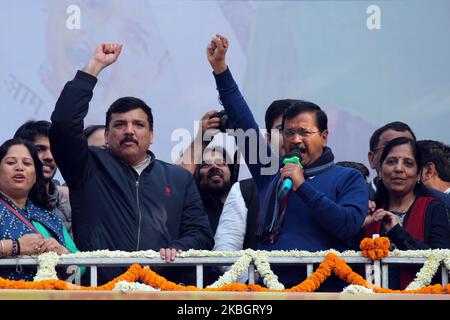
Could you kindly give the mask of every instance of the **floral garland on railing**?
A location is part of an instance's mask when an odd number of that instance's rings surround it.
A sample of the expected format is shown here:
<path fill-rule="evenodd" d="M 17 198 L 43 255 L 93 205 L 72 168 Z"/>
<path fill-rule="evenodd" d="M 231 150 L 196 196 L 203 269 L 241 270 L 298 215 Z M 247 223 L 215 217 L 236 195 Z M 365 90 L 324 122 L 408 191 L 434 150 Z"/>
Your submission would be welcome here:
<path fill-rule="evenodd" d="M 139 280 L 146 285 L 162 291 L 220 291 L 261 292 L 313 292 L 320 286 L 323 281 L 333 273 L 340 278 L 355 286 L 361 286 L 372 290 L 377 293 L 423 293 L 446 294 L 450 294 L 450 284 L 443 287 L 440 285 L 435 285 L 415 290 L 408 290 L 402 291 L 380 288 L 363 279 L 360 275 L 356 273 L 346 264 L 345 260 L 338 257 L 334 253 L 329 253 L 322 262 L 314 273 L 300 284 L 292 288 L 283 290 L 272 290 L 253 284 L 247 284 L 235 283 L 227 284 L 219 288 L 210 288 L 200 289 L 196 287 L 179 285 L 166 279 L 149 269 L 144 269 L 136 264 L 131 266 L 124 274 L 101 286 L 97 287 L 89 287 L 77 286 L 61 280 L 49 280 L 32 282 L 22 281 L 15 281 L 0 279 L 0 289 L 7 289 L 64 290 L 112 290 L 120 281 L 134 282 Z"/>
<path fill-rule="evenodd" d="M 416 275 L 415 279 L 409 284 L 405 290 L 414 290 L 422 288 L 428 286 L 431 282 L 433 277 L 439 269 L 441 262 L 445 262 L 444 263 L 448 271 L 449 267 L 448 250 L 433 250 L 433 252 L 428 256 L 426 261 L 420 270 Z"/>
<path fill-rule="evenodd" d="M 38 256 L 39 267 L 36 275 L 33 279 L 35 280 L 33 281 L 49 280 L 53 279 L 56 280 L 58 279 L 56 271 L 56 266 L 59 262 L 60 256 L 54 252 L 47 252 L 49 253 L 42 254 Z"/>
<path fill-rule="evenodd" d="M 242 255 L 231 268 L 231 269 L 208 288 L 200 289 L 194 286 L 186 286 L 177 284 L 168 280 L 149 269 L 144 269 L 135 263 L 124 274 L 101 286 L 96 287 L 82 286 L 77 286 L 65 281 L 55 279 L 29 282 L 25 281 L 14 281 L 0 278 L 0 289 L 93 290 L 109 290 L 132 291 L 142 290 L 181 291 L 208 291 L 279 292 L 314 292 L 332 273 L 350 284 L 344 291 L 348 293 L 423 293 L 450 294 L 450 284 L 445 286 L 437 285 L 429 285 L 441 262 L 450 270 L 450 250 L 401 251 L 395 250 L 389 253 L 388 249 L 390 244 L 388 239 L 383 237 L 375 239 L 364 239 L 361 243 L 362 254 L 374 260 L 381 259 L 389 254 L 395 256 L 406 256 L 427 257 L 427 261 L 418 273 L 415 280 L 403 291 L 389 289 L 377 287 L 352 270 L 342 258 L 331 249 L 316 270 L 306 279 L 296 286 L 285 290 L 279 282 L 276 275 L 271 271 L 266 252 L 250 250 L 240 251 Z M 254 284 L 235 283 L 237 278 L 248 266 L 253 259 L 258 272 L 264 277 L 267 288 Z M 47 277 L 57 277 L 52 271 L 60 258 L 55 254 L 44 254 L 39 257 L 40 267 L 35 280 Z M 209 251 L 194 252 L 190 250 L 181 254 L 181 256 L 226 256 L 230 253 L 216 252 L 208 255 Z M 159 253 L 148 251 L 130 253 L 135 257 L 158 257 Z M 94 253 L 97 258 L 99 253 L 104 257 L 109 255 L 106 250 Z M 84 252 L 75 254 L 84 257 L 93 257 Z M 277 252 L 275 256 L 287 256 L 286 252 Z M 351 256 L 359 256 L 347 251 L 344 255 Z M 295 251 L 298 257 L 301 251 Z M 131 255 L 120 254 L 122 257 Z"/>
<path fill-rule="evenodd" d="M 124 280 L 117 282 L 112 290 L 112 291 L 129 292 L 140 291 L 138 292 L 146 291 L 150 292 L 161 291 L 145 284 L 144 284 L 133 282 L 122 281 Z"/>
<path fill-rule="evenodd" d="M 372 260 L 380 260 L 389 255 L 390 240 L 386 237 L 379 237 L 374 239 L 370 238 L 365 238 L 361 241 L 360 246 L 361 251 L 363 256 L 371 259 Z"/>
<path fill-rule="evenodd" d="M 244 252 L 244 254 L 233 264 L 229 270 L 222 275 L 219 279 L 209 286 L 209 288 L 219 288 L 229 283 L 234 283 L 240 275 L 242 275 L 249 266 L 253 258 L 248 252 Z"/>
<path fill-rule="evenodd" d="M 270 266 L 267 255 L 261 253 L 261 252 L 257 252 L 253 254 L 253 258 L 255 265 L 256 269 L 263 279 L 264 284 L 266 285 L 268 289 L 273 290 L 281 290 L 285 289 L 284 285 L 278 281 L 278 276 L 275 275 L 271 269 Z"/>

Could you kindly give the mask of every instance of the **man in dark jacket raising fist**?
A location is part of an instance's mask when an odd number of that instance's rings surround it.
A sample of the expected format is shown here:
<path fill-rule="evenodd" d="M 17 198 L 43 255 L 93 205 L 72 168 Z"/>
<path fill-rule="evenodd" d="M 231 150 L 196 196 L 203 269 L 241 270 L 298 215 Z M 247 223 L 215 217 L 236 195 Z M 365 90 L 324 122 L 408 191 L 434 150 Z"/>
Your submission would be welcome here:
<path fill-rule="evenodd" d="M 151 110 L 142 100 L 132 97 L 120 98 L 111 105 L 107 111 L 105 136 L 108 148 L 89 147 L 83 135 L 83 120 L 87 113 L 98 74 L 105 68 L 116 61 L 120 54 L 123 45 L 112 43 L 104 43 L 97 47 L 92 58 L 82 71 L 78 71 L 74 79 L 66 84 L 58 100 L 51 118 L 52 124 L 49 135 L 55 159 L 70 190 L 75 241 L 82 251 L 107 249 L 129 251 L 150 250 L 159 250 L 162 259 L 172 262 L 179 251 L 190 249 L 212 249 L 213 239 L 207 216 L 204 212 L 199 194 L 192 175 L 187 171 L 174 165 L 158 160 L 148 148 L 153 141 L 153 118 Z M 99 273 L 99 282 L 107 282 L 124 270 L 117 268 L 104 268 Z"/>

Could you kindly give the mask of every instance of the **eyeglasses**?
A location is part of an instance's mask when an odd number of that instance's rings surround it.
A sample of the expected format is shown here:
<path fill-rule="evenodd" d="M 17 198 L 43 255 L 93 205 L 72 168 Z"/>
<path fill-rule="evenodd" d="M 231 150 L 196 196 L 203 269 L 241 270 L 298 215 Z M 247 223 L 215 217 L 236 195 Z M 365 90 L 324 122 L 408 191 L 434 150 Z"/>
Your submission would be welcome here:
<path fill-rule="evenodd" d="M 215 163 L 215 165 L 221 167 L 221 166 L 225 166 L 228 164 L 224 161 L 226 160 L 218 159 L 206 159 L 208 160 L 204 160 L 200 167 L 204 169 L 204 168 L 208 168 L 213 166 Z"/>
<path fill-rule="evenodd" d="M 310 136 L 315 133 L 319 133 L 323 132 L 319 130 L 317 131 L 309 131 L 303 128 L 301 128 L 297 130 L 293 129 L 284 129 L 282 132 L 283 136 L 286 138 L 292 138 L 297 134 L 304 138 L 306 138 Z"/>

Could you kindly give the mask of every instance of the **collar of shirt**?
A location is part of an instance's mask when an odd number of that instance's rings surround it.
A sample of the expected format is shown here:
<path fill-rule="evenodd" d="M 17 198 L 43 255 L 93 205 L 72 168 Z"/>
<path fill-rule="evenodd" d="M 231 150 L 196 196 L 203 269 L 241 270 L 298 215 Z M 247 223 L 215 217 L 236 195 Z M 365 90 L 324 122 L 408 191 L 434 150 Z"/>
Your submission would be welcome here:
<path fill-rule="evenodd" d="M 371 180 L 370 183 L 372 187 L 375 192 L 377 191 L 377 189 L 375 181 L 376 178 L 375 178 Z"/>
<path fill-rule="evenodd" d="M 147 153 L 147 156 L 143 163 L 140 164 L 136 166 L 133 166 L 134 170 L 140 175 L 146 167 L 150 164 L 151 160 L 150 154 L 149 156 Z"/>

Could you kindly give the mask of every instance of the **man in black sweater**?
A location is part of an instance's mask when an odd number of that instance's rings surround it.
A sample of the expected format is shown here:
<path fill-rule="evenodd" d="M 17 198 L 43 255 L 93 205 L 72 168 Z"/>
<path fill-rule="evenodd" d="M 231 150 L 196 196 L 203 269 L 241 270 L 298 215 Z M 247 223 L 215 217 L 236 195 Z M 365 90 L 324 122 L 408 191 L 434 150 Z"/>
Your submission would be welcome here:
<path fill-rule="evenodd" d="M 89 62 L 82 71 L 78 71 L 74 79 L 66 84 L 58 100 L 51 118 L 52 124 L 49 135 L 55 159 L 69 188 L 72 208 L 74 237 L 80 251 L 108 249 L 128 251 L 159 250 L 161 258 L 169 262 L 174 260 L 179 251 L 191 249 L 211 249 L 213 245 L 212 233 L 194 180 L 191 174 L 183 169 L 156 159 L 154 154 L 148 149 L 153 140 L 153 117 L 150 109 L 142 100 L 131 97 L 120 98 L 111 105 L 107 112 L 105 137 L 108 145 L 107 149 L 88 147 L 87 142 L 83 135 L 83 120 L 87 113 L 98 74 L 105 68 L 116 61 L 122 49 L 122 44 L 100 44 Z M 124 270 L 120 268 L 105 268 L 99 271 L 99 282 L 107 282 Z"/>

